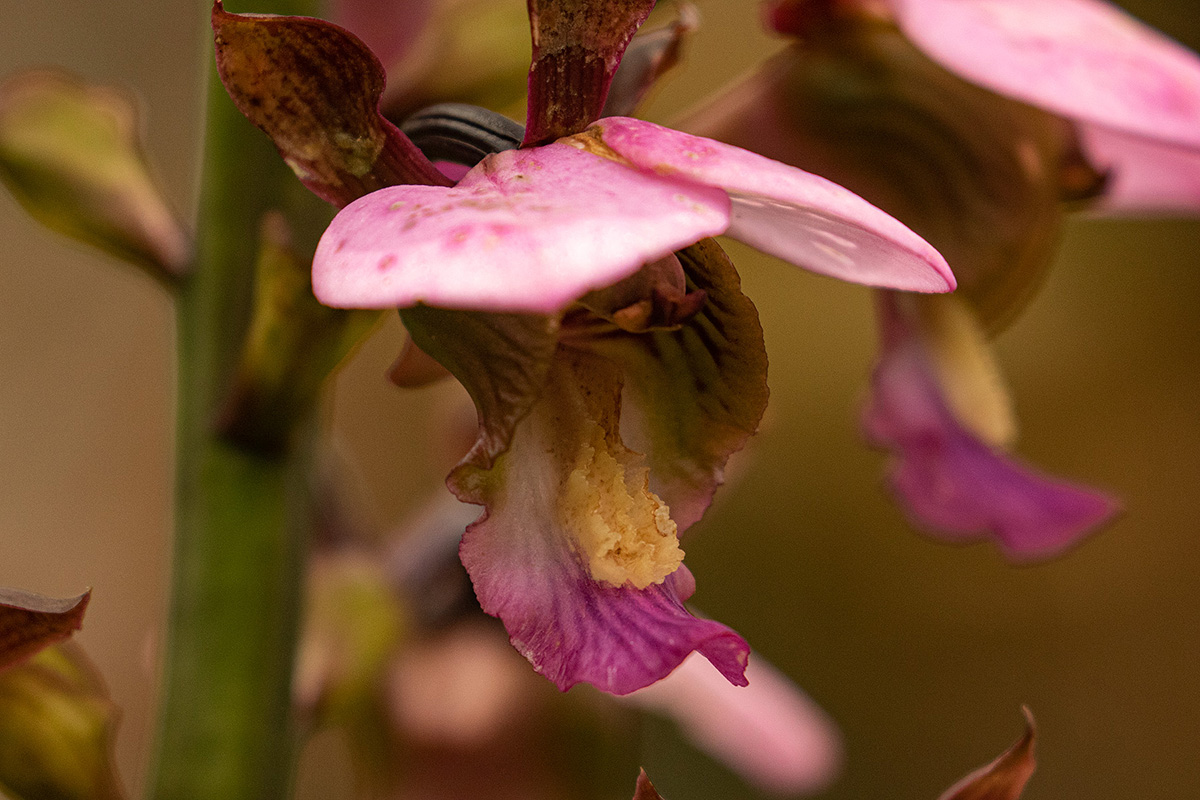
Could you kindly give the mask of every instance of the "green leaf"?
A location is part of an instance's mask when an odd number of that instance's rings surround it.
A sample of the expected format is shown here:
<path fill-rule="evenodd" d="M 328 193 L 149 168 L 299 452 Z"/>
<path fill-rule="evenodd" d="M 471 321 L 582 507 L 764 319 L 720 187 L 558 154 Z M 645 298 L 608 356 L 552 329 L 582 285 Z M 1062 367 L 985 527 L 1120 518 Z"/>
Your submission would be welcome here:
<path fill-rule="evenodd" d="M 385 85 L 384 71 L 377 58 L 358 38 L 334 24 L 307 17 L 230 14 L 216 1 L 212 13 L 217 65 L 222 82 L 239 110 L 270 137 L 288 165 L 312 192 L 339 207 L 377 189 L 396 184 L 451 185 L 405 135 L 379 113 L 379 104 Z"/>

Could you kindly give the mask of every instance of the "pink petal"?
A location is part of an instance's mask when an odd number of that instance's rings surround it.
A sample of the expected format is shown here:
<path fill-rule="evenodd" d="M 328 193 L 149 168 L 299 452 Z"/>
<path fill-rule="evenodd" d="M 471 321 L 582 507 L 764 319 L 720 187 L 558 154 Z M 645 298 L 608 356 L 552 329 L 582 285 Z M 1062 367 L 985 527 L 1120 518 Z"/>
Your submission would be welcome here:
<path fill-rule="evenodd" d="M 885 342 L 873 376 L 871 398 L 864 414 L 864 428 L 870 441 L 893 452 L 890 484 L 917 524 L 950 541 L 973 541 L 992 537 L 1010 558 L 1024 560 L 1053 556 L 1112 518 L 1118 505 L 1110 496 L 1085 487 L 1052 478 L 1029 468 L 1000 449 L 986 444 L 954 418 L 938 381 L 928 353 L 913 321 L 900 311 L 893 296 L 881 302 Z"/>
<path fill-rule="evenodd" d="M 729 201 L 720 190 L 642 173 L 561 143 L 539 148 L 503 152 L 484 159 L 457 187 L 393 186 L 358 200 L 340 212 L 320 241 L 314 260 L 313 284 L 318 300 L 332 306 L 373 308 L 404 307 L 422 303 L 451 308 L 548 313 L 559 310 L 588 291 L 609 285 L 633 273 L 643 264 L 725 229 L 729 221 Z"/>
<path fill-rule="evenodd" d="M 689 571 L 682 566 L 662 583 L 639 591 L 628 585 L 618 588 L 592 580 L 558 531 L 536 516 L 525 516 L 519 525 L 503 530 L 486 516 L 467 530 L 460 552 L 483 610 L 502 619 L 514 647 L 543 675 L 564 691 L 581 681 L 618 696 L 647 686 L 673 671 L 693 650 L 702 653 L 729 682 L 743 686 L 749 648 L 741 637 L 721 623 L 693 617 L 682 604 L 695 586 Z"/>
<path fill-rule="evenodd" d="M 1200 150 L 1200 57 L 1102 0 L 889 0 L 905 34 L 945 67 L 990 89 L 1068 117 L 1156 140 Z"/>
<path fill-rule="evenodd" d="M 683 556 L 664 529 L 661 504 L 646 489 L 647 474 L 637 455 L 623 447 L 618 437 L 620 382 L 616 368 L 597 357 L 580 353 L 560 357 L 541 398 L 517 427 L 508 450 L 493 460 L 468 459 L 453 472 L 449 482 L 460 498 L 487 506 L 485 513 L 463 536 L 460 554 L 484 611 L 502 619 L 513 644 L 537 670 L 564 690 L 583 681 L 613 694 L 626 694 L 668 675 L 692 650 L 701 652 L 732 682 L 743 686 L 748 648 L 743 639 L 723 624 L 693 617 L 682 604 L 695 590 L 694 578 L 677 560 Z M 623 541 L 615 550 L 594 549 L 589 539 L 597 532 L 618 533 Z M 654 569 L 659 578 L 648 577 L 643 568 Z"/>
<path fill-rule="evenodd" d="M 1096 126 L 1083 126 L 1082 138 L 1090 160 L 1100 168 L 1107 168 L 1109 172 L 1101 208 L 1110 211 L 1183 212 L 1195 214 L 1200 210 L 1200 150 L 1185 149 Z"/>
<path fill-rule="evenodd" d="M 816 272 L 859 283 L 913 291 L 942 292 L 955 288 L 954 278 L 943 258 L 928 244 L 900 222 L 844 188 L 829 181 L 745 150 L 630 118 L 614 117 L 598 121 L 592 128 L 600 131 L 605 145 L 646 172 L 677 177 L 726 191 L 732 201 L 732 218 L 727 234 L 759 249 Z"/>
<path fill-rule="evenodd" d="M 689 656 L 669 677 L 625 697 L 628 702 L 672 718 L 697 746 L 728 765 L 748 782 L 765 791 L 787 795 L 816 792 L 828 786 L 838 774 L 842 760 L 841 740 L 834 723 L 808 696 L 787 677 L 756 655 L 746 668 L 747 687 L 735 687 L 699 657 Z"/>

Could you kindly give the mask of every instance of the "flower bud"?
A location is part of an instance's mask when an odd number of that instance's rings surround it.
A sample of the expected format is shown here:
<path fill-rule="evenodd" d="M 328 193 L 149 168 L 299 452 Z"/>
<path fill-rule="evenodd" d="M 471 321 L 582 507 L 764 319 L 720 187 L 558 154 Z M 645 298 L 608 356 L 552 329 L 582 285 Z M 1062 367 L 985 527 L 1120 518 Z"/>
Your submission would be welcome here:
<path fill-rule="evenodd" d="M 33 70 L 16 76 L 0 87 L 0 178 L 26 210 L 45 226 L 147 268 L 158 278 L 181 275 L 189 265 L 190 243 L 152 179 L 138 140 L 138 120 L 133 101 L 112 89 L 87 85 L 65 74 Z"/>
<path fill-rule="evenodd" d="M 118 713 L 97 674 L 80 649 L 67 643 L 43 650 L 29 661 L 0 673 L 0 794 L 16 800 L 118 800 L 122 795 L 112 763 L 112 742 Z"/>

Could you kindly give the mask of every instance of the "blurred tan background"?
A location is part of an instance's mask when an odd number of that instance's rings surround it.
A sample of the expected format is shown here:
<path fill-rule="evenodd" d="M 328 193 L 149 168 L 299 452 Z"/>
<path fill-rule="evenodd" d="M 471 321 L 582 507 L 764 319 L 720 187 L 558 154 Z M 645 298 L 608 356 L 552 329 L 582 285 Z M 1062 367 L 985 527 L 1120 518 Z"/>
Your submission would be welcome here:
<path fill-rule="evenodd" d="M 1024 426 L 1020 452 L 1038 464 L 1109 489 L 1125 499 L 1123 519 L 1064 559 L 1035 567 L 1009 568 L 991 546 L 945 547 L 912 532 L 880 490 L 881 457 L 860 445 L 855 417 L 874 349 L 868 292 L 811 276 L 730 246 L 763 317 L 772 363 L 772 406 L 767 427 L 741 462 L 740 482 L 725 491 L 686 549 L 700 587 L 695 601 L 796 678 L 840 723 L 846 736 L 846 774 L 826 797 L 931 800 L 961 774 L 991 758 L 1020 733 L 1019 705 L 1029 703 L 1041 724 L 1040 766 L 1026 798 L 1182 798 L 1200 795 L 1200 381 L 1200 222 L 1192 220 L 1076 221 L 1070 226 L 1045 292 L 998 344 Z M 0 197 L 0 584 L 60 595 L 96 588 L 82 641 L 100 664 L 125 714 L 117 753 L 130 789 L 140 789 L 150 729 L 153 646 L 163 611 L 170 513 L 172 325 L 169 301 L 137 273 L 37 228 L 6 195 Z M 205 40 L 202 1 L 66 0 L 43 4 L 0 0 L 0 73 L 53 63 L 136 91 L 148 107 L 147 145 L 173 202 L 186 212 L 192 205 Z M 365 348 L 336 387 L 336 419 L 349 453 L 366 477 L 377 520 L 384 524 L 438 487 L 442 462 L 425 451 L 432 435 L 421 423 L 444 390 L 400 393 L 382 379 L 400 336 L 394 325 Z M 699 1 L 705 22 L 682 69 L 651 107 L 652 118 L 665 119 L 780 44 L 757 31 L 758 10 L 751 0 Z M 664 794 L 675 799 L 753 796 L 734 778 L 683 745 L 664 722 L 647 727 L 645 765 Z M 1131 0 L 1126 7 L 1193 47 L 1200 47 L 1200 20 L 1194 0 Z M 230 10 L 255 11 L 252 0 L 239 0 Z"/>

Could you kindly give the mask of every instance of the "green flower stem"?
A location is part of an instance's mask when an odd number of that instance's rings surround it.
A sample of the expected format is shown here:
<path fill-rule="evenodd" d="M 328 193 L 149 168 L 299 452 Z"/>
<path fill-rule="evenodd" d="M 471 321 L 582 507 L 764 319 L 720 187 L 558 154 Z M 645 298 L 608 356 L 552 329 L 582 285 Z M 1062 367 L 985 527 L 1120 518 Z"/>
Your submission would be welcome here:
<path fill-rule="evenodd" d="M 156 800 L 270 800 L 287 796 L 299 738 L 290 711 L 291 679 L 298 625 L 303 558 L 308 527 L 304 487 L 308 458 L 304 444 L 265 453 L 222 439 L 214 425 L 245 335 L 261 216 L 269 209 L 282 209 L 297 232 L 314 239 L 330 211 L 302 188 L 267 140 L 236 112 L 212 70 L 210 80 L 197 261 L 193 275 L 181 284 L 178 299 L 178 379 L 176 537 L 158 736 L 146 797 Z M 254 10 L 315 15 L 313 0 L 259 2 Z"/>

